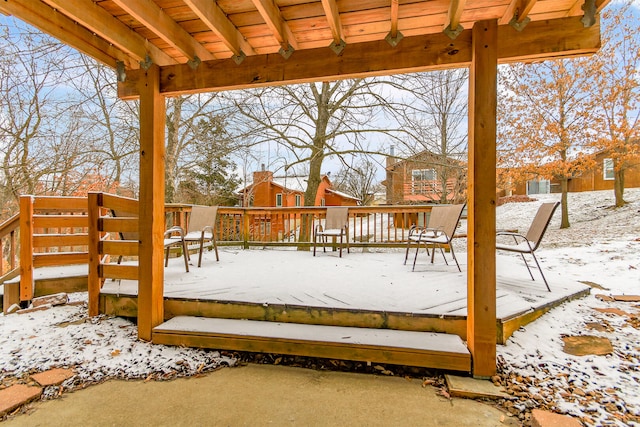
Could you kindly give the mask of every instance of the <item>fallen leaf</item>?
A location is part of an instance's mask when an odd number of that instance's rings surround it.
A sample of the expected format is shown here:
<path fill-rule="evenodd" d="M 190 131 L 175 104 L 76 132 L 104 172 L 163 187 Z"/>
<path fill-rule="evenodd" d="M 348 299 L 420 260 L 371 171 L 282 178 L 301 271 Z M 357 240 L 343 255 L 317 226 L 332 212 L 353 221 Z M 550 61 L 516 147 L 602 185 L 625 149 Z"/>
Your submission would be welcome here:
<path fill-rule="evenodd" d="M 113 351 L 112 350 L 111 355 L 113 357 L 118 356 L 120 354 L 120 350 L 117 349 Z"/>

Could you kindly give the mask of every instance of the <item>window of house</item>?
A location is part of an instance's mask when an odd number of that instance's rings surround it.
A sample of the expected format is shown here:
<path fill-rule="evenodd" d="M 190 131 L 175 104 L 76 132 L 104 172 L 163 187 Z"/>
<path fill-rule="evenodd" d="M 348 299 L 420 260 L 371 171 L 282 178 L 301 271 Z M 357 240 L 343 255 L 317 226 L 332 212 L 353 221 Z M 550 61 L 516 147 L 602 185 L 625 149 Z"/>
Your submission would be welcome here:
<path fill-rule="evenodd" d="M 295 196 L 295 206 L 297 207 L 301 206 L 301 195 L 297 194 Z"/>
<path fill-rule="evenodd" d="M 605 158 L 603 162 L 603 176 L 604 180 L 614 180 L 614 164 L 613 159 L 609 158 Z"/>
<path fill-rule="evenodd" d="M 415 169 L 417 170 L 412 170 L 412 180 L 415 181 L 433 181 L 437 180 L 437 174 L 435 169 Z"/>
<path fill-rule="evenodd" d="M 276 196 L 276 207 L 282 207 L 283 205 L 283 197 L 282 193 L 277 193 Z"/>
<path fill-rule="evenodd" d="M 321 206 L 325 206 L 325 198 L 322 198 L 321 201 Z"/>
<path fill-rule="evenodd" d="M 540 194 L 550 194 L 550 181 L 545 179 L 535 179 L 533 180 L 527 181 L 527 195 Z"/>

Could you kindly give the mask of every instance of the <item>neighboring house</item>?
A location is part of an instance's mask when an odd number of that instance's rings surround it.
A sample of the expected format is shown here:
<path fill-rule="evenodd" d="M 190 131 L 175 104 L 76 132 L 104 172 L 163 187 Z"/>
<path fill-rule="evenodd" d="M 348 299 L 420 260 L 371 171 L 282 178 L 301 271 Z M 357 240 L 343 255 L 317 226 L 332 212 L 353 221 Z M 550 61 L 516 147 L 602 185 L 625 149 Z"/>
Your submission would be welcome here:
<path fill-rule="evenodd" d="M 307 177 L 293 176 L 275 177 L 271 171 L 262 170 L 253 173 L 253 182 L 238 192 L 242 206 L 270 207 L 291 207 L 304 206 L 304 196 Z M 323 174 L 313 206 L 358 206 L 360 199 L 333 189 L 331 181 L 327 175 Z"/>
<path fill-rule="evenodd" d="M 294 176 L 274 177 L 271 171 L 262 170 L 253 173 L 253 182 L 238 192 L 242 206 L 255 207 L 295 207 L 304 206 L 304 195 L 306 188 L 306 177 Z M 262 217 L 253 217 L 252 232 L 252 238 L 256 240 L 280 240 L 286 237 L 286 234 L 296 230 L 299 224 L 290 222 L 296 220 L 284 215 L 266 215 Z M 328 176 L 324 175 L 321 180 L 313 206 L 355 206 L 359 205 L 359 199 L 349 195 L 333 189 Z"/>
<path fill-rule="evenodd" d="M 402 160 L 387 156 L 386 179 L 382 183 L 386 188 L 386 196 L 387 204 L 413 204 L 436 203 L 459 203 L 465 199 L 467 180 L 466 176 L 467 166 L 464 162 L 450 158 L 444 158 L 431 152 L 425 151 Z"/>
<path fill-rule="evenodd" d="M 613 161 L 606 151 L 602 151 L 594 154 L 594 162 L 595 166 L 589 170 L 570 178 L 567 183 L 568 187 L 568 192 L 577 192 L 601 190 L 609 190 L 614 188 L 614 166 Z M 559 193 L 561 190 L 559 181 L 539 178 L 535 178 L 524 182 L 516 182 L 513 186 L 512 194 L 517 195 L 531 195 L 536 194 Z M 636 163 L 625 171 L 624 188 L 633 188 L 640 187 L 640 157 Z"/>

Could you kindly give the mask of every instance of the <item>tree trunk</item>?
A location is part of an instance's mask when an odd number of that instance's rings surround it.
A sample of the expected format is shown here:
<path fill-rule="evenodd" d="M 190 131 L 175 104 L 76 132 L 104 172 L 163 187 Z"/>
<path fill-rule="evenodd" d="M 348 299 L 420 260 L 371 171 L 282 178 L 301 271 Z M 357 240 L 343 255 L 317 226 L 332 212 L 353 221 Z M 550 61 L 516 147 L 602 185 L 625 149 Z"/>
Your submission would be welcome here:
<path fill-rule="evenodd" d="M 179 97 L 173 99 L 173 111 L 167 116 L 167 141 L 165 167 L 165 202 L 170 203 L 174 202 L 175 194 L 175 185 L 177 170 L 179 143 L 179 132 L 181 116 L 181 109 L 184 99 Z"/>
<path fill-rule="evenodd" d="M 626 170 L 622 169 L 614 172 L 614 183 L 615 205 L 617 207 L 623 207 L 626 203 L 624 200 L 624 179 L 625 171 Z"/>
<path fill-rule="evenodd" d="M 568 180 L 569 179 L 565 178 L 560 179 L 561 187 L 561 224 L 560 228 L 562 229 L 571 227 L 570 226 L 568 212 Z"/>

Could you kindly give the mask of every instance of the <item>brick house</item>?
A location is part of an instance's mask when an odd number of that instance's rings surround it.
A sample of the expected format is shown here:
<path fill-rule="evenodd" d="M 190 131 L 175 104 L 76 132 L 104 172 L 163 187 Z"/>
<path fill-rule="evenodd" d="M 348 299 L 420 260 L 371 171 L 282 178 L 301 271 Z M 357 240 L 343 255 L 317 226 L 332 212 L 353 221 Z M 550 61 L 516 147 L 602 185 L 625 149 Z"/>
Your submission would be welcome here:
<path fill-rule="evenodd" d="M 307 186 L 306 177 L 294 176 L 275 177 L 271 171 L 262 170 L 253 173 L 253 182 L 238 192 L 242 206 L 265 207 L 299 207 L 304 206 L 304 194 Z M 253 240 L 282 240 L 291 230 L 295 230 L 299 226 L 298 219 L 289 215 L 266 214 L 262 216 L 252 216 L 253 220 L 251 226 Z M 313 206 L 355 206 L 359 205 L 359 199 L 349 195 L 333 189 L 329 177 L 325 174 L 321 180 Z"/>
<path fill-rule="evenodd" d="M 271 171 L 262 170 L 253 173 L 253 182 L 238 192 L 242 206 L 270 207 L 291 207 L 304 206 L 304 195 L 306 188 L 306 177 L 294 176 L 275 177 Z M 360 200 L 357 198 L 332 188 L 332 183 L 327 175 L 323 175 L 314 202 L 314 206 L 357 206 Z"/>

